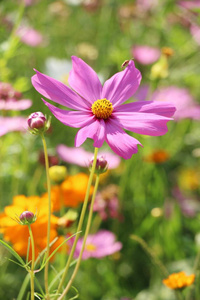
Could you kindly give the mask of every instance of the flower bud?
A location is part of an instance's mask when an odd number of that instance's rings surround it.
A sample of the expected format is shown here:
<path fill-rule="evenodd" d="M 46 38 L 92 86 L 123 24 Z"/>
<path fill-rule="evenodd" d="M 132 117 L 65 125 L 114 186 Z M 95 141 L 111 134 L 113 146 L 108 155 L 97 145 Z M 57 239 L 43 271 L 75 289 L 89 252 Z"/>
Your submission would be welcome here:
<path fill-rule="evenodd" d="M 50 126 L 50 121 L 46 119 L 46 118 L 42 112 L 33 112 L 28 118 L 27 122 L 31 133 L 34 134 L 39 134 L 44 132 L 48 130 Z"/>
<path fill-rule="evenodd" d="M 99 157 L 98 157 L 96 162 L 95 173 L 100 174 L 104 173 L 106 172 L 108 168 L 108 164 L 106 159 L 102 156 L 101 156 Z M 93 157 L 89 163 L 89 169 L 91 170 L 93 163 L 94 158 Z"/>
<path fill-rule="evenodd" d="M 53 166 L 49 168 L 49 172 L 50 178 L 51 180 L 57 183 L 59 183 L 65 180 L 65 179 L 67 175 L 67 168 L 65 166 L 61 166 L 55 165 L 57 166 Z"/>
<path fill-rule="evenodd" d="M 22 225 L 26 225 L 34 223 L 36 220 L 36 215 L 29 211 L 24 211 L 19 217 L 20 222 Z"/>

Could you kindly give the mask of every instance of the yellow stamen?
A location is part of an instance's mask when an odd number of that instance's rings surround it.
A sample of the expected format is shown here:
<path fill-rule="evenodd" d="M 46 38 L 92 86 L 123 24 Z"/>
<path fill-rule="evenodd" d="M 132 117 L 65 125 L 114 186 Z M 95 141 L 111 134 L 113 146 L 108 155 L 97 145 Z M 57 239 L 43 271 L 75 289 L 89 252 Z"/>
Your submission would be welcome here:
<path fill-rule="evenodd" d="M 93 244 L 89 244 L 85 246 L 85 249 L 88 251 L 92 252 L 96 250 L 98 248 Z"/>
<path fill-rule="evenodd" d="M 112 103 L 108 100 L 105 98 L 103 99 L 97 100 L 93 103 L 91 108 L 93 113 L 97 118 L 108 119 L 112 113 L 113 109 Z"/>

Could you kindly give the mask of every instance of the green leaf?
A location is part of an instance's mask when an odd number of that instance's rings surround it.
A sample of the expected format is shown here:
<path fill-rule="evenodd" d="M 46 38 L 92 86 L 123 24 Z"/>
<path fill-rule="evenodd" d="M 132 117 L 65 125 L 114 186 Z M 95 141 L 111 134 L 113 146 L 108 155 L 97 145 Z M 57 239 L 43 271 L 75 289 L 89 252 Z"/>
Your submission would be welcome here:
<path fill-rule="evenodd" d="M 18 254 L 12 247 L 2 240 L 0 240 L 0 242 L 13 256 L 20 262 L 23 267 L 27 266 L 26 265 L 22 258 L 18 255 Z"/>

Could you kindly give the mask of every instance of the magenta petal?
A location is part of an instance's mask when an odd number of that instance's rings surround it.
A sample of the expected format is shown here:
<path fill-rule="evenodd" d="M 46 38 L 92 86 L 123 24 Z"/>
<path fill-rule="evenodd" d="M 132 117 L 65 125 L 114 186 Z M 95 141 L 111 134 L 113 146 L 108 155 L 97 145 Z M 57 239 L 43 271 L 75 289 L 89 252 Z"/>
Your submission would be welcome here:
<path fill-rule="evenodd" d="M 71 87 L 79 94 L 91 104 L 95 101 L 99 99 L 100 99 L 102 88 L 102 86 L 97 75 L 95 71 L 82 60 L 76 56 L 72 56 L 73 69 L 70 72 L 69 76 L 68 81 Z"/>
<path fill-rule="evenodd" d="M 102 145 L 105 139 L 105 127 L 104 122 L 102 119 L 103 123 L 98 120 L 96 120 L 82 128 L 78 131 L 76 136 L 75 139 L 75 146 L 78 147 L 88 138 L 90 138 L 94 140 L 94 147 L 96 147 L 100 148 Z"/>
<path fill-rule="evenodd" d="M 0 109 L 3 110 L 11 110 L 18 111 L 25 110 L 31 107 L 32 103 L 32 101 L 28 99 L 24 99 L 22 100 L 12 101 L 8 101 L 0 100 Z"/>
<path fill-rule="evenodd" d="M 69 111 L 58 108 L 54 106 L 42 99 L 45 104 L 50 110 L 57 119 L 64 124 L 71 127 L 79 128 L 87 125 L 88 124 L 92 123 L 94 119 L 94 115 L 92 115 L 88 112 L 84 111 Z"/>
<path fill-rule="evenodd" d="M 139 101 L 135 102 L 124 104 L 116 108 L 116 111 L 117 113 L 127 112 L 131 114 L 136 112 L 141 113 L 150 113 L 162 116 L 168 117 L 172 117 L 174 114 L 176 110 L 175 106 L 172 103 L 168 102 L 147 101 L 146 101 Z M 115 112 L 112 114 L 115 115 Z"/>
<path fill-rule="evenodd" d="M 136 69 L 133 61 L 131 60 L 126 68 L 122 71 L 117 73 L 108 80 L 104 84 L 101 98 L 105 98 L 111 101 L 112 102 L 114 107 L 121 104 L 122 103 L 127 100 L 135 93 L 139 86 L 142 76 L 141 78 L 141 73 Z"/>
<path fill-rule="evenodd" d="M 67 86 L 60 82 L 44 74 L 43 74 L 36 70 L 36 74 L 32 77 L 32 83 L 36 90 L 45 97 L 57 103 L 72 109 L 79 110 L 86 110 L 91 107 L 90 106 L 87 102 L 69 88 Z"/>
<path fill-rule="evenodd" d="M 125 133 L 121 128 L 117 126 L 115 122 L 110 120 L 106 125 L 106 141 L 112 150 L 118 155 L 124 158 L 125 159 L 130 159 L 132 155 L 138 152 L 137 146 L 138 144 L 142 146 L 140 142 L 134 138 Z"/>

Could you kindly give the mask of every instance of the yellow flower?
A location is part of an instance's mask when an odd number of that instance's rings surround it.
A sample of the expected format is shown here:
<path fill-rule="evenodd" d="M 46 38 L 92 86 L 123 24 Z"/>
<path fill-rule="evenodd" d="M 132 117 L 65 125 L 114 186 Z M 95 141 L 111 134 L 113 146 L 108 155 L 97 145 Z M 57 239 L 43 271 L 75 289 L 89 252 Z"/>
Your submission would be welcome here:
<path fill-rule="evenodd" d="M 168 288 L 175 289 L 180 289 L 189 286 L 193 283 L 195 279 L 195 275 L 194 274 L 188 275 L 185 274 L 185 272 L 181 272 L 177 273 L 170 274 L 168 278 L 163 280 L 163 282 Z"/>
<path fill-rule="evenodd" d="M 44 197 L 40 197 L 36 196 L 26 197 L 23 195 L 19 195 L 14 197 L 13 204 L 4 208 L 4 213 L 0 213 L 0 231 L 3 235 L 5 241 L 10 242 L 17 253 L 21 256 L 26 256 L 29 236 L 28 226 L 25 226 L 17 223 L 14 219 L 22 213 L 22 212 L 27 210 L 37 214 L 37 219 L 35 223 L 31 224 L 35 245 L 35 249 L 36 257 L 44 249 L 46 248 L 47 234 L 47 230 L 48 214 L 47 216 L 48 208 L 48 199 Z M 51 222 L 50 241 L 53 241 L 57 236 L 57 224 L 58 218 L 51 214 Z M 52 245 L 51 250 L 52 251 L 62 242 L 63 238 L 58 238 L 58 240 Z M 31 259 L 31 248 L 29 254 L 29 259 Z"/>

